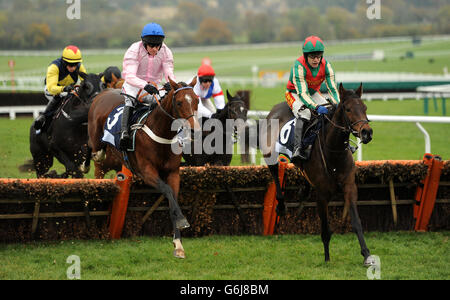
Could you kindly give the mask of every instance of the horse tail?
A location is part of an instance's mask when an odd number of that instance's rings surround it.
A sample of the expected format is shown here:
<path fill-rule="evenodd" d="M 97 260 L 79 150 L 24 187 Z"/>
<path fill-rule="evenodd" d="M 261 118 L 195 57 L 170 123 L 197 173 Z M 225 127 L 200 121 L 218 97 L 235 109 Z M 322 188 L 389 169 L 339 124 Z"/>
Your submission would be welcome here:
<path fill-rule="evenodd" d="M 20 172 L 25 173 L 33 171 L 36 171 L 34 164 L 34 161 L 31 159 L 26 161 L 25 162 L 24 164 L 19 166 L 18 169 Z"/>

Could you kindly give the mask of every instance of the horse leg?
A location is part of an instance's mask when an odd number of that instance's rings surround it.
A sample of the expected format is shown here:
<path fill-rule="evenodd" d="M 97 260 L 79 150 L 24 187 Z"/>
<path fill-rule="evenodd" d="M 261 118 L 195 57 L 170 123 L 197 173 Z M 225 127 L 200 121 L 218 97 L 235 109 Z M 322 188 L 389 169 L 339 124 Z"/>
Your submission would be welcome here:
<path fill-rule="evenodd" d="M 174 256 L 178 258 L 185 258 L 185 253 L 184 249 L 182 245 L 181 237 L 181 233 L 179 228 L 176 224 L 176 220 L 174 217 L 175 213 L 174 215 L 171 208 L 171 217 L 173 225 L 174 230 L 173 243 L 175 248 L 174 251 Z M 177 202 L 179 191 L 180 181 L 180 177 L 179 172 L 174 172 L 170 173 L 167 179 L 167 183 L 171 188 L 172 189 L 175 200 L 178 207 L 178 202 Z M 169 202 L 169 207 L 170 205 L 170 200 Z"/>
<path fill-rule="evenodd" d="M 45 175 L 53 165 L 53 156 L 50 154 L 42 154 L 38 155 L 33 155 L 33 164 L 36 171 L 36 174 L 37 178 L 41 178 L 45 177 Z"/>
<path fill-rule="evenodd" d="M 360 218 L 358 213 L 357 206 L 357 187 L 355 183 L 351 184 L 344 185 L 344 193 L 345 201 L 350 201 L 350 212 L 352 228 L 356 234 L 361 248 L 361 253 L 364 258 L 364 265 L 369 266 L 374 264 L 375 260 L 370 254 L 370 252 L 366 245 L 364 237 Z"/>
<path fill-rule="evenodd" d="M 317 195 L 317 206 L 318 212 L 321 222 L 321 238 L 323 243 L 324 249 L 325 260 L 327 263 L 330 259 L 329 250 L 329 243 L 331 238 L 332 232 L 329 227 L 328 220 L 328 208 L 327 195 L 324 195 L 322 191 L 322 193 Z"/>
<path fill-rule="evenodd" d="M 277 215 L 282 216 L 286 215 L 286 209 L 284 201 L 284 196 L 282 192 L 281 184 L 279 178 L 279 171 L 278 173 L 279 168 L 279 164 L 277 162 L 276 164 L 268 165 L 271 174 L 274 179 L 276 187 L 276 198 L 278 202 L 278 204 L 276 208 Z"/>
<path fill-rule="evenodd" d="M 81 171 L 79 165 L 78 167 L 74 161 L 74 158 L 70 158 L 67 154 L 61 151 L 60 150 L 57 157 L 60 162 L 65 166 L 66 170 L 67 171 L 63 173 L 60 178 L 69 178 L 67 177 L 71 176 L 74 178 L 83 178 L 83 174 Z"/>
<path fill-rule="evenodd" d="M 87 147 L 86 152 L 86 157 L 84 161 L 80 167 L 80 171 L 85 174 L 87 174 L 89 172 L 90 168 L 90 162 L 92 155 L 92 149 L 89 147 Z"/>
<path fill-rule="evenodd" d="M 190 226 L 186 219 L 182 213 L 176 199 L 177 194 L 174 194 L 174 191 L 171 186 L 172 185 L 177 193 L 179 188 L 179 175 L 178 171 L 169 173 L 167 180 L 171 185 L 167 184 L 159 177 L 159 173 L 156 169 L 149 165 L 140 172 L 145 183 L 154 187 L 160 191 L 169 201 L 169 210 L 171 214 L 171 218 L 175 228 L 182 229 L 187 228 Z"/>

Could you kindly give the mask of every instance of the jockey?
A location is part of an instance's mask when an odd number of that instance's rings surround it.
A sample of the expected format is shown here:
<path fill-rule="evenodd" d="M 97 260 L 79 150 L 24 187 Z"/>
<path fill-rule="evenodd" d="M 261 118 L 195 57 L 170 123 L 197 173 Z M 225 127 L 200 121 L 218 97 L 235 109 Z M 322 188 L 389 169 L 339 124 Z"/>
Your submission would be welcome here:
<path fill-rule="evenodd" d="M 297 59 L 291 71 L 285 95 L 288 104 L 297 120 L 295 128 L 295 138 L 293 154 L 291 160 L 293 163 L 307 159 L 307 155 L 302 147 L 302 136 L 304 123 L 310 120 L 311 114 L 311 110 L 315 110 L 319 114 L 328 114 L 328 110 L 324 105 L 329 103 L 320 93 L 320 86 L 325 80 L 330 100 L 334 105 L 340 102 L 338 90 L 336 85 L 334 72 L 330 63 L 323 58 L 323 54 L 325 49 L 323 41 L 318 36 L 310 36 L 305 39 L 303 46 L 303 55 Z"/>
<path fill-rule="evenodd" d="M 211 65 L 203 64 L 198 70 L 197 76 L 198 76 L 196 85 L 194 87 L 194 91 L 200 99 L 198 107 L 198 118 L 204 117 L 209 118 L 214 117 L 214 115 L 225 107 L 225 101 L 224 94 L 218 81 L 215 77 L 215 72 Z M 210 99 L 212 96 L 214 99 L 215 107 L 212 103 Z"/>
<path fill-rule="evenodd" d="M 163 74 L 167 83 L 170 78 L 175 81 L 173 61 L 173 55 L 171 51 L 163 42 L 165 35 L 161 25 L 154 23 L 150 23 L 145 25 L 141 33 L 141 41 L 133 43 L 125 53 L 123 63 L 123 70 L 122 74 L 125 81 L 122 87 L 122 93 L 126 94 L 121 126 L 120 149 L 125 151 L 130 141 L 130 137 L 128 131 L 129 120 L 133 110 L 137 103 L 136 99 L 139 93 L 143 90 L 152 95 L 159 94 L 157 86 L 161 81 Z M 156 102 L 149 104 L 154 105 Z"/>
<path fill-rule="evenodd" d="M 35 130 L 42 129 L 45 123 L 51 118 L 63 99 L 68 93 L 74 89 L 73 85 L 78 81 L 80 72 L 87 73 L 85 67 L 81 64 L 82 60 L 81 52 L 77 46 L 70 45 L 65 47 L 62 53 L 62 57 L 55 60 L 48 66 L 45 82 L 46 85 L 44 93 L 49 102 L 43 114 L 36 119 L 34 123 Z M 83 80 L 81 76 L 79 80 Z"/>

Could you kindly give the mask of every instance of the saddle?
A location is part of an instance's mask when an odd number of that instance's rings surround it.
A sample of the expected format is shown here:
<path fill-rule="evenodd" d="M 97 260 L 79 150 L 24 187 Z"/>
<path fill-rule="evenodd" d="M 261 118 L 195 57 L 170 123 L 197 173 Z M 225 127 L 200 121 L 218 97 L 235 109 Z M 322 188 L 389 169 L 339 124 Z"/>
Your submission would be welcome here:
<path fill-rule="evenodd" d="M 123 112 L 124 104 L 121 104 L 112 110 L 107 119 L 104 126 L 104 134 L 101 140 L 111 145 L 120 151 L 119 146 L 120 137 L 121 129 L 121 123 Z M 144 106 L 139 106 L 133 111 L 133 115 L 131 116 L 130 125 L 131 130 L 130 133 L 131 139 L 131 143 L 130 148 L 126 151 L 135 151 L 135 135 L 138 127 L 132 125 L 139 124 L 144 124 L 147 117 L 152 111 L 148 107 Z"/>
<path fill-rule="evenodd" d="M 295 137 L 295 127 L 297 120 L 296 118 L 293 118 L 285 124 L 280 131 L 280 134 L 275 146 L 275 150 L 280 154 L 285 156 L 291 159 L 293 153 Z M 305 151 L 309 158 L 313 145 L 321 128 L 322 128 L 322 123 L 319 118 L 314 118 L 309 122 L 307 123 L 305 128 L 303 132 L 302 141 L 302 145 L 303 149 L 308 149 Z"/>

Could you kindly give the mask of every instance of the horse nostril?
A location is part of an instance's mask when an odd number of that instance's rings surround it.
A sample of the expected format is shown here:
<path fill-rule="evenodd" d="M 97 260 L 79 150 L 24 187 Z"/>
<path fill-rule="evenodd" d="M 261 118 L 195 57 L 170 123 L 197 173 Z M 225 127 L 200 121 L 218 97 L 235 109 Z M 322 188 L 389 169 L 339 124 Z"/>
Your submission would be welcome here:
<path fill-rule="evenodd" d="M 361 139 L 364 144 L 365 144 L 369 143 L 372 139 L 373 131 L 370 127 L 369 129 L 362 129 L 361 134 L 362 134 Z"/>

